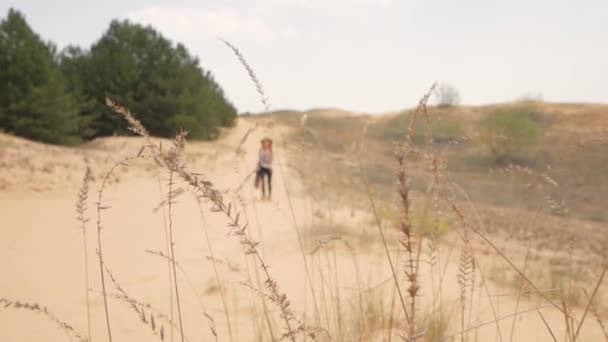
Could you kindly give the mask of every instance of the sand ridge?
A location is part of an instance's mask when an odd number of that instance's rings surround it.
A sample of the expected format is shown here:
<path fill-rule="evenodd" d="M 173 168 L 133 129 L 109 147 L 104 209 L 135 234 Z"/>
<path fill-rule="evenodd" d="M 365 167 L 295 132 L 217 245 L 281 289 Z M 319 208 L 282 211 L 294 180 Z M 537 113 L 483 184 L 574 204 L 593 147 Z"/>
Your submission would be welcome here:
<path fill-rule="evenodd" d="M 101 139 L 77 148 L 54 147 L 2 135 L 0 142 L 0 205 L 3 211 L 0 232 L 0 253 L 1 267 L 0 296 L 39 303 L 86 334 L 86 316 L 82 238 L 74 209 L 77 191 L 87 164 L 93 169 L 94 179 L 90 185 L 88 236 L 89 251 L 96 251 L 95 203 L 101 179 L 110 166 L 123 156 L 136 153 L 143 139 L 121 137 Z M 336 240 L 329 242 L 307 230 L 320 218 L 316 213 L 321 210 L 309 197 L 298 175 L 289 168 L 284 128 L 255 120 L 240 120 L 235 128 L 225 132 L 217 142 L 190 142 L 185 149 L 189 169 L 204 174 L 239 211 L 249 224 L 252 238 L 261 241 L 260 250 L 279 286 L 287 294 L 297 318 L 304 319 L 315 310 L 307 282 L 313 281 L 317 302 L 329 290 L 317 272 L 335 255 L 337 288 L 341 289 L 345 318 L 356 300 L 356 288 L 382 289 L 391 273 L 378 245 L 362 251 L 355 242 L 348 246 Z M 176 256 L 186 275 L 179 276 L 183 307 L 184 329 L 191 340 L 211 340 L 210 325 L 203 312 L 213 317 L 220 341 L 229 341 L 228 318 L 234 341 L 271 340 L 265 331 L 260 296 L 248 287 L 259 288 L 255 263 L 244 254 L 236 238 L 228 235 L 227 221 L 221 214 L 211 212 L 206 203 L 202 214 L 188 186 L 177 180 L 174 190 L 181 189 L 173 210 Z M 168 215 L 164 202 L 168 190 L 167 173 L 159 170 L 152 161 L 138 161 L 119 170 L 105 191 L 104 202 L 112 208 L 104 212 L 103 237 L 106 263 L 129 295 L 165 313 L 170 314 L 168 266 L 166 260 L 150 252 L 166 252 L 165 231 Z M 22 310 L 0 309 L 3 341 L 61 341 L 67 338 L 51 321 Z M 274 189 L 272 202 L 262 202 L 249 177 L 257 159 L 258 141 L 265 136 L 275 139 L 276 164 L 273 177 Z M 111 321 L 116 341 L 141 341 L 155 339 L 150 330 L 125 303 L 110 299 Z M 89 257 L 94 341 L 105 340 L 105 326 L 96 257 L 91 253 Z M 539 322 L 539 315 L 534 312 L 519 316 L 516 340 L 550 341 L 551 337 Z M 373 224 L 368 213 L 345 208 L 334 208 L 330 214 L 332 221 L 374 233 Z M 493 303 L 498 317 L 514 313 L 514 296 L 499 296 Z M 493 316 L 485 295 L 481 295 L 478 322 L 492 321 Z M 482 341 L 498 340 L 496 324 L 489 324 L 477 332 Z M 276 306 L 266 303 L 273 317 L 270 323 L 277 336 L 283 331 Z M 601 332 L 588 322 L 584 340 L 595 341 L 601 339 Z M 519 305 L 520 311 L 548 305 L 525 297 Z M 547 320 L 556 327 L 561 326 L 562 316 L 553 312 L 543 311 Z M 459 289 L 446 289 L 446 305 L 454 306 Z M 500 322 L 501 334 L 508 337 L 512 319 L 506 319 Z M 167 340 L 178 340 L 178 333 L 165 323 Z M 306 254 L 311 280 L 306 277 L 299 241 Z M 360 269 L 359 280 L 353 266 L 353 248 L 357 254 Z M 446 278 L 454 278 L 458 268 L 452 264 L 446 270 Z M 429 302 L 430 292 L 422 289 L 422 302 Z M 381 330 L 369 340 L 384 340 Z M 428 281 L 428 270 L 422 268 L 423 281 Z M 325 244 L 322 250 L 312 254 L 320 242 Z M 450 315 L 456 321 L 458 310 L 451 310 Z M 456 324 L 449 327 L 448 332 L 459 330 Z M 224 291 L 226 302 L 220 299 L 219 291 Z M 499 293 L 501 289 L 491 286 L 493 293 Z M 328 330 L 336 323 L 327 321 Z M 446 253 L 454 247 L 445 245 Z"/>

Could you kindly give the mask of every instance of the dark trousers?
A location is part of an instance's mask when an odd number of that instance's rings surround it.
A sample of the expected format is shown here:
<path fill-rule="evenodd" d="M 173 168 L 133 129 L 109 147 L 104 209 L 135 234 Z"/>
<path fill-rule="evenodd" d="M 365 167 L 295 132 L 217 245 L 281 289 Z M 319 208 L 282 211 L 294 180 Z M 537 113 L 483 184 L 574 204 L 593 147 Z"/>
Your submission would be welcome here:
<path fill-rule="evenodd" d="M 266 184 L 265 180 L 267 180 L 268 188 L 268 198 L 270 198 L 272 190 L 272 169 L 261 167 L 260 167 L 258 171 L 257 177 L 261 183 L 261 185 L 263 197 L 266 197 Z"/>

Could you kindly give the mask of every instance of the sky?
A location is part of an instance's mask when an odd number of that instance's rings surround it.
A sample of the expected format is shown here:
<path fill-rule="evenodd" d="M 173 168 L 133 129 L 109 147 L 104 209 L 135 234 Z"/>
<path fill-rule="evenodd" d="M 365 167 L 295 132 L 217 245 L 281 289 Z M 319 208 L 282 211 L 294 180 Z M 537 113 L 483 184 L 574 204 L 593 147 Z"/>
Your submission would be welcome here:
<path fill-rule="evenodd" d="M 0 13 L 3 18 L 11 6 L 23 12 L 31 27 L 46 40 L 54 41 L 60 48 L 72 44 L 88 47 L 101 37 L 112 19 L 126 19 L 154 27 L 172 41 L 183 43 L 193 55 L 198 56 L 204 69 L 210 70 L 240 112 L 259 112 L 264 108 L 245 71 L 229 49 L 219 41 L 218 37 L 228 40 L 239 48 L 255 71 L 265 90 L 273 109 L 305 109 L 331 107 L 366 113 L 381 113 L 413 107 L 433 82 L 450 84 L 458 89 L 463 104 L 481 104 L 512 101 L 533 93 L 546 101 L 608 103 L 608 0 L 520 0 L 500 1 L 478 0 L 223 0 L 177 0 L 173 1 L 117 0 L 94 1 L 82 0 L 0 0 Z"/>

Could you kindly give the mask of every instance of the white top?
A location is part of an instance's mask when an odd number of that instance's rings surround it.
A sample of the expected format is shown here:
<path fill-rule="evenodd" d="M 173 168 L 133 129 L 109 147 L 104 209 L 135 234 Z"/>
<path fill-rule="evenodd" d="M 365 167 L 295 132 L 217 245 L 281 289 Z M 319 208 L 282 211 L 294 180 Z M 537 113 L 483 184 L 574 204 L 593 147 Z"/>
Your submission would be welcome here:
<path fill-rule="evenodd" d="M 270 150 L 260 149 L 259 155 L 259 159 L 258 164 L 262 167 L 268 169 L 272 169 L 272 162 L 273 158 L 272 151 Z"/>

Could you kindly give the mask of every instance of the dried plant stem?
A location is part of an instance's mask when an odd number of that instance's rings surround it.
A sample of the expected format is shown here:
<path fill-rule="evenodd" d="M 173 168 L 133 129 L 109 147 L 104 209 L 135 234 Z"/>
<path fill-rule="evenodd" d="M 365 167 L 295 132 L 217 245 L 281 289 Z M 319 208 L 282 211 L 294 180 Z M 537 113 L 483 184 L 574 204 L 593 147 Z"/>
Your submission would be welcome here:
<path fill-rule="evenodd" d="M 106 324 L 109 342 L 112 342 L 111 324 L 110 323 L 107 295 L 105 280 L 103 253 L 102 242 L 102 211 L 110 208 L 110 207 L 102 205 L 103 193 L 109 179 L 115 169 L 121 165 L 126 165 L 124 161 L 114 164 L 106 174 L 103 179 L 98 195 L 97 208 L 97 227 L 98 237 L 97 241 L 98 243 L 97 252 L 99 261 L 101 282 Z"/>
<path fill-rule="evenodd" d="M 575 342 L 573 338 L 573 328 L 571 320 L 568 319 L 568 309 L 565 298 L 562 298 L 562 306 L 564 314 L 563 315 L 564 320 L 566 329 L 565 330 L 565 338 L 566 342 Z"/>
<path fill-rule="evenodd" d="M 127 294 L 113 274 L 108 266 L 104 264 L 104 269 L 115 288 L 119 293 L 119 295 L 111 296 L 122 301 L 128 304 L 133 311 L 137 314 L 140 319 L 145 325 L 149 325 L 153 334 L 160 337 L 160 341 L 164 341 L 164 326 L 160 325 L 160 328 L 157 324 L 154 314 L 146 315 L 145 309 L 145 305 L 135 300 Z M 173 323 L 169 320 L 170 324 Z"/>
<path fill-rule="evenodd" d="M 97 252 L 100 269 L 100 274 L 102 289 L 102 293 L 104 305 L 105 318 L 109 342 L 112 342 L 112 336 L 109 311 L 108 306 L 104 267 L 102 240 L 102 212 L 111 208 L 108 206 L 103 205 L 103 194 L 110 178 L 116 169 L 120 166 L 127 167 L 130 165 L 127 163 L 138 158 L 145 158 L 142 154 L 145 148 L 142 148 L 137 155 L 124 158 L 124 159 L 113 164 L 112 167 L 108 170 L 103 179 L 99 191 L 96 205 L 97 211 Z M 127 113 L 122 115 L 128 115 L 129 122 L 132 122 L 134 132 L 144 132 L 140 134 L 147 134 L 147 132 L 140 123 L 131 117 L 127 110 Z M 126 111 L 121 107 L 117 107 L 112 101 L 107 100 L 108 105 L 119 112 Z"/>
<path fill-rule="evenodd" d="M 90 220 L 86 217 L 89 183 L 91 175 L 91 171 L 90 167 L 87 167 L 78 196 L 78 200 L 76 206 L 78 222 L 80 222 L 83 236 L 83 246 L 85 278 L 85 291 L 86 297 L 87 319 L 87 332 L 88 340 L 92 342 L 91 333 L 91 317 L 89 287 L 89 270 L 88 253 L 87 234 L 86 223 Z"/>
<path fill-rule="evenodd" d="M 338 340 L 343 340 L 343 325 L 342 318 L 341 301 L 339 281 L 338 267 L 337 262 L 337 258 L 335 246 L 332 246 L 333 262 L 334 271 L 335 285 L 336 307 L 337 314 L 338 334 Z"/>
<path fill-rule="evenodd" d="M 514 316 L 523 314 L 538 310 L 542 308 L 546 308 L 549 306 L 543 306 L 541 307 L 537 307 L 517 312 L 500 317 L 496 318 L 493 320 L 481 323 L 474 326 L 468 328 L 463 331 L 459 331 L 455 333 L 449 335 L 443 336 L 433 341 L 434 342 L 439 342 L 447 340 L 452 340 L 454 337 L 470 331 L 476 330 L 482 327 L 492 324 L 498 324 L 498 322 L 511 318 Z"/>
<path fill-rule="evenodd" d="M 192 292 L 195 296 L 204 316 L 208 315 L 205 307 L 200 295 L 198 293 L 194 284 L 194 283 L 186 271 L 181 265 L 180 263 L 175 262 L 176 267 L 180 272 L 186 281 L 186 283 Z M 171 257 L 165 254 L 161 251 L 146 250 L 145 252 L 149 254 L 157 256 L 166 260 L 172 263 L 174 262 Z"/>
<path fill-rule="evenodd" d="M 214 253 L 213 245 L 211 242 L 210 236 L 208 231 L 203 207 L 202 206 L 201 199 L 195 195 L 196 202 L 199 208 L 199 212 L 201 220 L 201 225 L 207 244 L 211 258 L 212 265 L 214 270 L 215 278 L 219 288 L 220 296 L 225 317 L 230 341 L 234 341 L 232 329 L 229 309 L 226 297 L 225 288 L 219 270 L 217 266 L 217 260 Z"/>
<path fill-rule="evenodd" d="M 269 338 L 271 339 L 275 336 L 274 332 L 273 323 L 269 314 L 268 306 L 265 300 L 261 300 L 262 305 L 264 314 L 264 319 L 268 330 Z M 258 210 L 255 201 L 252 201 L 251 203 L 253 210 L 259 240 L 263 240 L 263 234 L 262 227 L 260 222 Z M 254 272 L 257 288 L 259 290 L 263 288 L 261 283 L 261 279 L 259 269 L 255 266 Z M 261 248 L 262 255 L 265 256 L 265 250 L 263 246 Z M 251 189 L 249 189 L 249 194 L 252 198 L 253 195 Z M 245 214 L 247 215 L 247 209 L 244 205 Z M 242 185 L 237 191 L 241 191 Z M 240 160 L 244 163 L 244 158 Z M 250 175 L 256 171 L 254 170 Z"/>
<path fill-rule="evenodd" d="M 604 336 L 606 341 L 608 342 L 608 331 L 602 319 L 597 311 L 596 307 L 592 304 L 591 303 L 590 310 L 591 312 L 594 316 L 596 321 L 600 327 Z M 588 299 L 589 297 L 587 291 L 583 289 L 583 293 L 585 294 Z"/>
<path fill-rule="evenodd" d="M 326 282 L 325 277 L 323 271 L 323 267 L 322 263 L 321 256 L 322 253 L 316 253 L 317 255 L 318 271 L 320 277 L 321 287 L 321 301 L 325 315 L 325 319 L 328 323 L 330 319 L 330 315 L 329 310 L 327 304 L 327 297 L 325 289 L 325 284 Z"/>
<path fill-rule="evenodd" d="M 173 237 L 173 219 L 172 215 L 173 201 L 173 184 L 174 186 L 173 177 L 174 171 L 170 169 L 169 174 L 168 204 L 169 241 L 170 245 L 171 258 L 173 277 L 173 281 L 175 292 L 177 308 L 180 331 L 181 338 L 182 342 L 184 342 L 184 334 L 182 314 L 179 293 L 179 289 L 176 268 L 176 261 L 174 247 L 175 243 Z"/>
<path fill-rule="evenodd" d="M 283 314 L 283 318 L 286 322 L 286 326 L 288 330 L 287 334 L 291 339 L 295 341 L 295 332 L 300 331 L 303 326 L 302 325 L 295 331 L 292 330 L 289 321 L 294 318 L 286 298 L 280 298 L 276 287 L 276 283 L 270 276 L 267 269 L 267 265 L 262 260 L 262 258 L 255 247 L 260 243 L 251 241 L 242 228 L 240 236 L 242 237 L 244 245 L 249 245 L 249 250 L 256 258 L 260 262 L 260 266 L 267 276 L 266 285 L 275 296 L 275 301 L 280 307 Z M 271 107 L 267 97 L 264 92 L 263 86 L 244 56 L 237 47 L 225 40 L 220 38 L 223 43 L 231 49 L 248 73 L 250 78 L 254 84 L 266 111 Z M 288 189 L 285 184 L 284 174 L 280 160 L 278 163 L 280 167 L 281 173 L 287 194 L 287 196 L 294 221 L 294 228 L 296 232 L 301 253 L 304 263 L 306 275 L 312 294 L 315 311 L 315 315 L 318 320 L 319 312 L 314 289 L 300 233 L 298 229 Z M 233 223 L 235 229 L 239 229 L 238 222 L 238 217 Z M 224 211 L 230 219 L 230 210 Z M 314 339 L 314 335 L 309 331 L 309 335 Z M 216 206 L 219 204 L 216 202 Z"/>
<path fill-rule="evenodd" d="M 496 245 L 477 228 L 465 222 L 468 227 L 480 237 L 506 261 L 511 267 L 513 269 L 544 299 L 561 313 L 568 314 L 564 310 L 552 301 L 548 297 L 545 293 L 536 287 L 530 279 L 526 277 L 524 273 L 499 249 Z M 464 221 L 464 216 L 454 201 L 447 196 L 443 196 L 450 206 L 453 212 L 457 215 L 459 219 Z"/>
<path fill-rule="evenodd" d="M 605 275 L 608 270 L 608 266 L 603 269 L 603 270 L 601 275 L 590 297 L 580 322 L 574 334 L 573 341 L 576 341 L 586 317 L 586 316 L 590 309 L 593 304 L 593 301 L 598 291 L 598 290 L 602 283 Z"/>
<path fill-rule="evenodd" d="M 161 197 L 161 204 L 157 208 L 162 210 L 163 225 L 165 242 L 166 246 L 166 254 L 169 255 L 170 253 L 170 247 L 168 227 L 167 219 L 167 215 L 163 205 L 165 201 L 164 196 L 165 193 L 163 189 L 162 184 L 161 178 L 159 173 L 157 173 L 157 179 L 158 183 L 159 193 Z M 168 289 L 169 299 L 170 319 L 173 323 L 174 319 L 173 283 L 171 260 L 167 259 L 167 270 L 169 285 Z M 174 340 L 174 333 L 175 327 L 171 324 L 170 336 L 171 342 L 175 341 Z"/>
<path fill-rule="evenodd" d="M 420 287 L 418 276 L 422 239 L 419 238 L 416 244 L 412 229 L 412 225 L 410 207 L 410 181 L 407 166 L 407 158 L 412 150 L 412 140 L 416 124 L 417 117 L 421 112 L 423 113 L 428 127 L 429 121 L 429 116 L 427 110 L 427 102 L 435 87 L 434 83 L 425 95 L 420 99 L 419 103 L 410 120 L 405 137 L 405 143 L 396 147 L 395 154 L 397 162 L 397 171 L 396 173 L 397 185 L 396 191 L 399 198 L 399 203 L 401 210 L 401 218 L 399 224 L 399 229 L 402 234 L 400 241 L 401 246 L 405 249 L 407 258 L 404 272 L 409 284 L 407 291 L 410 300 L 409 325 L 409 339 L 416 335 L 416 306 L 417 298 Z M 427 133 L 427 142 L 431 142 L 430 137 Z"/>
<path fill-rule="evenodd" d="M 375 219 L 378 230 L 382 240 L 382 242 L 391 271 L 395 285 L 400 301 L 407 323 L 410 324 L 410 318 L 407 309 L 404 297 L 401 290 L 396 270 L 392 260 L 385 235 L 382 226 L 381 219 L 379 215 L 374 201 L 372 197 L 369 182 L 363 168 L 362 163 L 360 156 L 358 156 L 358 160 L 359 168 L 363 182 L 365 186 L 367 196 L 370 202 Z"/>
<path fill-rule="evenodd" d="M 230 48 L 243 66 L 246 70 L 250 78 L 254 84 L 259 95 L 260 95 L 261 101 L 264 106 L 265 110 L 268 111 L 270 107 L 269 101 L 264 92 L 263 86 L 255 73 L 243 55 L 238 48 L 229 42 L 221 38 L 219 38 L 224 44 Z M 245 140 L 248 134 L 244 137 L 243 142 Z"/>
<path fill-rule="evenodd" d="M 295 342 L 297 333 L 305 333 L 314 340 L 314 331 L 304 324 L 300 324 L 294 329 L 292 322 L 298 322 L 291 309 L 290 302 L 285 294 L 280 292 L 278 285 L 269 272 L 269 265 L 265 263 L 257 248 L 261 241 L 253 241 L 247 232 L 248 224 L 240 224 L 240 212 L 232 210 L 232 204 L 225 201 L 219 192 L 214 188 L 212 183 L 202 178 L 200 174 L 193 173 L 189 171 L 183 158 L 187 132 L 180 132 L 172 141 L 173 146 L 168 151 L 163 149 L 161 144 L 144 144 L 140 150 L 139 155 L 146 149 L 151 151 L 153 158 L 159 166 L 173 172 L 191 187 L 197 196 L 202 200 L 210 202 L 212 211 L 221 213 L 228 219 L 229 234 L 238 238 L 241 245 L 245 247 L 245 254 L 253 255 L 257 261 L 265 276 L 265 284 L 271 296 L 272 300 L 279 308 L 281 312 L 281 317 L 285 322 L 287 331 L 282 338 L 289 338 Z M 111 100 L 107 100 L 108 105 L 117 113 L 123 116 L 129 123 L 132 130 L 149 140 L 149 135 L 141 123 L 125 108 L 115 105 Z"/>
<path fill-rule="evenodd" d="M 466 307 L 467 299 L 467 287 L 474 288 L 475 285 L 471 275 L 475 273 L 475 264 L 472 247 L 470 241 L 470 234 L 468 229 L 464 228 L 461 238 L 463 245 L 460 256 L 459 271 L 457 277 L 457 281 L 460 288 L 460 299 L 461 313 L 460 322 L 461 330 L 465 329 L 467 306 Z M 467 334 L 461 334 L 461 341 L 464 342 L 467 338 Z M 472 311 L 472 307 L 470 304 L 467 310 Z M 472 300 L 472 293 L 471 295 L 471 302 Z"/>
<path fill-rule="evenodd" d="M 161 311 L 156 308 L 152 307 L 149 303 L 144 303 L 127 295 L 119 289 L 118 290 L 120 294 L 110 294 L 109 297 L 117 300 L 127 304 L 140 316 L 140 319 L 143 318 L 141 313 L 144 308 L 149 309 L 151 313 L 154 313 L 155 317 L 159 318 L 165 321 L 168 325 L 173 327 L 176 330 L 180 329 L 173 320 Z M 161 335 L 161 340 L 165 341 L 164 340 L 164 326 L 161 325 L 158 334 Z M 156 332 L 156 327 L 154 327 L 153 332 Z M 186 336 L 186 342 L 190 342 L 189 341 Z M 115 287 L 120 286 L 119 283 L 117 286 L 115 283 Z M 149 322 L 143 322 L 147 324 Z M 149 316 L 152 317 L 152 314 Z"/>
<path fill-rule="evenodd" d="M 554 342 L 557 342 L 557 339 L 554 334 L 552 330 L 548 324 L 544 317 L 539 309 L 540 308 L 536 308 L 536 310 L 541 318 L 545 326 L 552 337 L 552 340 L 553 338 Z"/>
<path fill-rule="evenodd" d="M 261 327 L 264 323 L 260 323 L 261 317 L 258 312 L 258 307 L 259 306 L 255 305 L 256 301 L 252 292 L 249 292 L 249 296 L 251 305 L 254 311 L 255 319 L 252 320 L 252 324 L 255 328 L 259 339 L 261 339 L 263 333 Z M 257 278 L 257 289 L 259 292 L 262 287 L 259 280 L 259 275 L 257 272 L 258 270 L 255 264 L 255 260 L 251 260 L 246 253 L 242 253 L 243 259 L 246 269 L 246 274 L 248 284 L 253 284 L 251 273 L 252 273 L 249 260 L 253 261 L 253 268 L 256 272 Z M 249 223 L 250 221 L 248 212 L 246 207 L 243 203 L 242 198 L 240 198 L 240 194 L 237 193 L 233 201 L 235 203 L 240 202 L 242 210 L 240 211 L 244 214 L 245 222 Z M 263 305 L 265 313 L 266 313 L 265 305 Z M 264 303 L 264 300 L 261 301 Z"/>
<path fill-rule="evenodd" d="M 393 337 L 393 331 L 392 333 L 395 318 L 394 315 L 396 304 L 396 299 L 398 290 L 397 286 L 393 286 L 391 293 L 391 302 L 389 311 L 388 324 L 388 333 L 387 342 L 391 342 Z M 397 248 L 396 255 L 395 260 L 396 258 L 396 264 L 398 268 L 399 266 L 401 254 L 401 249 Z M 384 322 L 383 325 L 384 327 Z"/>
<path fill-rule="evenodd" d="M 285 173 L 281 162 L 278 155 L 275 151 L 275 155 L 279 166 L 279 171 L 281 172 L 281 176 L 286 193 L 289 208 L 292 220 L 294 230 L 296 233 L 300 253 L 305 270 L 306 279 L 309 285 L 313 302 L 313 306 L 315 311 L 315 316 L 317 319 L 317 325 L 319 322 L 319 312 L 314 286 L 309 268 L 308 262 L 306 256 L 306 252 L 304 246 L 302 235 L 296 218 L 295 212 L 292 201 L 290 192 L 286 182 Z"/>
<path fill-rule="evenodd" d="M 521 298 L 522 295 L 524 291 L 525 283 L 523 279 L 520 280 L 520 285 L 518 291 L 515 309 L 516 313 L 519 310 L 519 306 Z M 528 259 L 530 254 L 531 244 L 529 242 L 524 259 L 524 263 L 522 272 L 525 274 L 528 266 Z M 514 337 L 516 323 L 517 321 L 517 316 L 515 316 L 512 322 L 510 337 L 510 341 L 512 342 Z"/>
<path fill-rule="evenodd" d="M 482 265 L 479 260 L 476 256 L 474 250 L 472 250 L 472 257 L 477 269 L 479 270 L 479 274 L 481 279 L 481 284 L 485 291 L 488 297 L 488 301 L 490 305 L 491 311 L 496 323 L 496 329 L 500 342 L 504 342 L 499 322 L 497 318 L 497 311 L 494 304 L 493 300 L 490 294 L 486 280 L 482 269 Z"/>
<path fill-rule="evenodd" d="M 30 303 L 22 301 L 5 298 L 0 298 L 0 308 L 11 308 L 19 310 L 26 310 L 43 315 L 44 316 L 55 323 L 66 335 L 71 342 L 75 338 L 81 342 L 85 342 L 90 341 L 80 333 L 74 329 L 71 325 L 61 320 L 56 316 L 49 311 L 46 307 L 41 306 L 37 303 Z"/>

